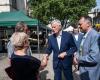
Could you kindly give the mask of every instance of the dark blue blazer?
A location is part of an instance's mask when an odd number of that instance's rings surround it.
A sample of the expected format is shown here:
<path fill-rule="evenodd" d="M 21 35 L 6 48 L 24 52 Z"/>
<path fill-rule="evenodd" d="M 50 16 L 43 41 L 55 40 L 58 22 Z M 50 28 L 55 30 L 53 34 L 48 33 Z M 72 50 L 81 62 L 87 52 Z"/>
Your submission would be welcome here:
<path fill-rule="evenodd" d="M 77 42 L 74 35 L 73 35 L 75 43 L 77 47 L 78 52 L 79 51 L 81 42 L 84 35 L 81 33 L 78 34 L 78 38 Z"/>
<path fill-rule="evenodd" d="M 99 36 L 98 41 L 99 51 L 100 49 L 100 33 Z"/>
<path fill-rule="evenodd" d="M 56 37 L 56 35 L 54 34 L 50 36 L 49 35 L 48 42 L 48 46 L 46 50 L 46 53 L 50 55 L 53 50 L 53 68 L 56 68 L 60 60 L 60 62 L 62 62 L 64 68 L 69 68 L 67 67 L 72 66 L 73 57 L 73 53 L 78 50 L 77 49 L 77 48 L 74 41 L 73 37 L 70 33 L 62 31 L 61 43 L 60 48 L 59 50 Z M 64 59 L 62 59 L 58 58 L 58 55 L 63 52 L 66 52 L 67 53 L 67 57 L 66 55 Z"/>

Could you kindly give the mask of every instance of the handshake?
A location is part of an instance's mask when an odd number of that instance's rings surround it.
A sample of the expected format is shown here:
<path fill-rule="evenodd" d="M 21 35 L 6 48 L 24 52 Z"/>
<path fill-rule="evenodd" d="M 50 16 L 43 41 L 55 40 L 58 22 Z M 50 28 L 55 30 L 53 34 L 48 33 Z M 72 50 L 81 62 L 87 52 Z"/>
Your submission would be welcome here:
<path fill-rule="evenodd" d="M 42 60 L 41 63 L 40 70 L 42 70 L 47 66 L 49 57 L 47 56 L 49 55 L 44 55 Z"/>

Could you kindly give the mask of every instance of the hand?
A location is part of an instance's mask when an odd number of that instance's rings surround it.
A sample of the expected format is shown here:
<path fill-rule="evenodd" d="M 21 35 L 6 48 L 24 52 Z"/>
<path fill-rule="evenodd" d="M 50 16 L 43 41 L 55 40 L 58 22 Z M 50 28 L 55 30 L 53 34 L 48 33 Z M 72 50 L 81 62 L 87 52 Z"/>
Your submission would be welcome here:
<path fill-rule="evenodd" d="M 78 65 L 78 60 L 74 55 L 73 62 L 74 65 Z"/>
<path fill-rule="evenodd" d="M 59 58 L 64 59 L 64 57 L 68 54 L 65 52 L 63 52 L 59 54 L 58 57 Z"/>
<path fill-rule="evenodd" d="M 48 61 L 48 57 L 45 55 L 42 60 L 41 63 L 41 69 L 44 69 L 47 65 Z"/>
<path fill-rule="evenodd" d="M 77 57 L 74 56 L 73 61 L 74 69 L 75 67 L 74 71 L 77 71 L 78 69 L 78 61 Z"/>

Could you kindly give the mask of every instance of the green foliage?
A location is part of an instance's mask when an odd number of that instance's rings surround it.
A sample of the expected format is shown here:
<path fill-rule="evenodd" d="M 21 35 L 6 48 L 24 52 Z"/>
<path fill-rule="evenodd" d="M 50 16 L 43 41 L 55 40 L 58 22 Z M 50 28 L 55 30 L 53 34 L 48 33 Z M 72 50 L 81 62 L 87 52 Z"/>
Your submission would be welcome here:
<path fill-rule="evenodd" d="M 67 16 L 67 20 L 68 19 L 72 22 L 74 22 L 78 20 L 80 16 L 88 14 L 89 11 L 94 7 L 95 7 L 96 3 L 96 0 L 30 0 L 29 3 L 30 7 L 32 11 L 32 17 L 37 18 L 45 23 L 49 23 L 47 22 L 52 18 L 56 18 L 62 20 L 64 20 Z"/>

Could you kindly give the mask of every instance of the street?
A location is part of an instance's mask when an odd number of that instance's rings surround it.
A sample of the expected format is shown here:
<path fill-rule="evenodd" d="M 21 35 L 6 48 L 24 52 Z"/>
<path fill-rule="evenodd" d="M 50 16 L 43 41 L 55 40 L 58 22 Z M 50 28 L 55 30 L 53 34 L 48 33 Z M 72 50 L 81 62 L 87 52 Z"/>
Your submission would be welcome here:
<path fill-rule="evenodd" d="M 54 75 L 52 67 L 52 55 L 51 55 L 49 60 L 48 65 L 44 70 L 40 71 L 40 80 L 54 80 L 53 77 L 54 79 Z M 5 56 L 0 56 L 0 80 L 12 80 L 6 75 L 8 74 L 6 74 L 4 69 L 9 66 L 9 59 Z M 79 80 L 79 76 L 77 75 L 80 73 L 73 71 L 74 79 L 75 80 Z M 34 57 L 36 57 L 41 60 L 42 59 L 42 55 L 44 54 L 33 54 Z M 74 71 L 74 66 L 73 69 Z M 63 78 L 63 80 L 64 80 L 64 79 Z"/>

